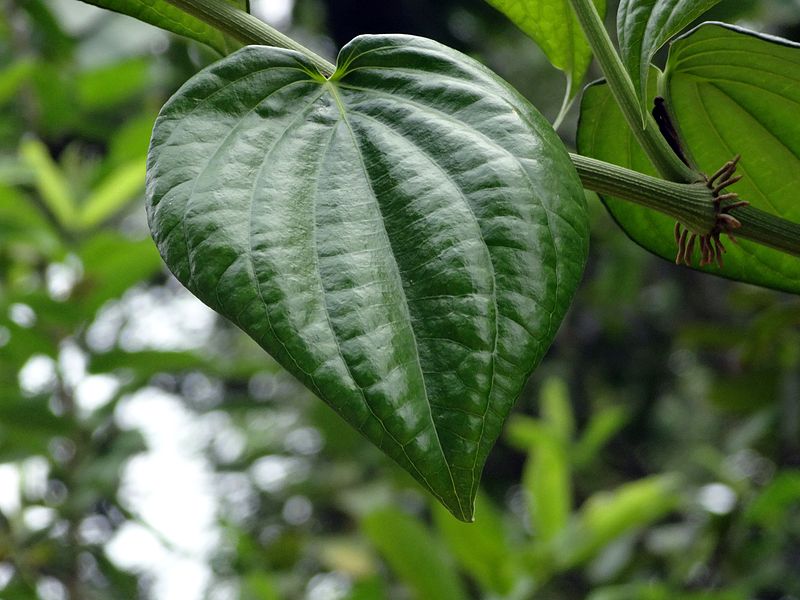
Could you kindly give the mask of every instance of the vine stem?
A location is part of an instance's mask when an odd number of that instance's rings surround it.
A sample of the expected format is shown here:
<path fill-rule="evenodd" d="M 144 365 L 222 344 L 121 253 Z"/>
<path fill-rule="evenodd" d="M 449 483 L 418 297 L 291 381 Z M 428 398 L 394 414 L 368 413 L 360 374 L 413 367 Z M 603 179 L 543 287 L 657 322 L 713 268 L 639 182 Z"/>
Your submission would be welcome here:
<path fill-rule="evenodd" d="M 307 57 L 315 66 L 323 76 L 330 77 L 336 70 L 335 65 L 259 19 L 225 1 L 219 0 L 165 0 L 170 4 L 192 15 L 245 44 L 273 46 L 296 51 Z"/>
<path fill-rule="evenodd" d="M 638 204 L 675 218 L 697 233 L 709 232 L 716 224 L 716 213 L 707 186 L 702 182 L 685 184 L 667 181 L 595 159 L 575 154 L 569 154 L 585 188 L 594 191 Z M 750 206 L 737 208 L 734 214 L 742 226 L 734 231 L 737 238 L 747 239 L 794 256 L 800 256 L 800 224 L 783 219 Z"/>
<path fill-rule="evenodd" d="M 572 7 L 606 78 L 609 88 L 633 134 L 657 170 L 665 179 L 683 183 L 692 183 L 702 180 L 702 175 L 684 164 L 673 151 L 660 132 L 652 116 L 648 112 L 643 112 L 633 84 L 611 40 L 600 16 L 591 0 L 569 0 Z"/>
<path fill-rule="evenodd" d="M 709 190 L 703 182 L 686 184 L 667 181 L 595 159 L 576 154 L 569 154 L 585 188 L 599 193 L 624 199 L 655 210 L 679 220 L 694 231 L 702 232 L 711 230 L 716 223 L 716 215 Z"/>
<path fill-rule="evenodd" d="M 600 63 L 609 62 L 616 64 L 606 74 L 613 92 L 612 80 L 623 90 L 616 99 L 624 109 L 628 122 L 653 161 L 667 181 L 598 160 L 574 154 L 570 157 L 585 188 L 644 206 L 675 218 L 697 233 L 707 233 L 715 226 L 716 215 L 710 190 L 699 180 L 701 176 L 680 161 L 658 131 L 649 114 L 649 125 L 643 130 L 641 126 L 641 114 L 633 86 L 618 57 L 591 0 L 570 0 L 579 16 L 583 15 L 591 26 L 589 37 L 596 55 L 604 53 Z M 335 65 L 253 16 L 222 0 L 166 0 L 171 4 L 215 27 L 243 43 L 273 46 L 297 51 L 307 57 L 324 77 L 330 77 L 336 70 Z M 751 207 L 737 208 L 735 216 L 742 224 L 736 235 L 796 256 L 800 256 L 800 225 Z"/>

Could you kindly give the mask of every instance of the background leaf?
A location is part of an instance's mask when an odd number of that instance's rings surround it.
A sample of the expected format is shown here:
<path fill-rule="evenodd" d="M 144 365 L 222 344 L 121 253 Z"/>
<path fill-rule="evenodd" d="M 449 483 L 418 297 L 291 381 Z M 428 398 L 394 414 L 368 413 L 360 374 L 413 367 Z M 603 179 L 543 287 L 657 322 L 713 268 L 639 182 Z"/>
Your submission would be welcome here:
<path fill-rule="evenodd" d="M 433 514 L 437 528 L 454 558 L 486 589 L 502 595 L 508 595 L 523 575 L 524 570 L 519 559 L 519 553 L 507 543 L 502 516 L 488 498 L 479 494 L 476 501 L 476 523 L 466 524 L 459 521 L 439 506 L 435 506 Z"/>
<path fill-rule="evenodd" d="M 657 51 L 671 38 L 721 0 L 621 0 L 617 15 L 617 31 L 621 57 L 631 77 L 643 107 L 644 114 L 648 112 L 647 78 L 651 60 Z"/>
<path fill-rule="evenodd" d="M 99 183 L 97 187 L 86 200 L 81 209 L 79 219 L 79 227 L 86 229 L 92 228 L 116 214 L 142 190 L 145 172 L 145 158 L 141 157 L 128 162 L 115 169 Z"/>
<path fill-rule="evenodd" d="M 797 46 L 716 24 L 700 26 L 673 44 L 661 86 L 668 95 L 667 102 L 685 146 L 702 171 L 711 173 L 737 153 L 743 156 L 738 172 L 746 177 L 730 188 L 754 206 L 792 221 L 800 221 L 800 212 L 795 193 L 800 180 L 800 130 L 793 114 L 800 99 L 800 53 Z M 605 84 L 599 83 L 587 88 L 582 101 L 577 143 L 580 153 L 655 176 L 656 172 L 631 135 Z M 800 262 L 797 258 L 745 240 L 739 240 L 739 246 L 726 241 L 725 268 L 710 266 L 693 268 L 737 280 L 796 293 L 800 292 Z M 604 198 L 606 205 L 617 222 L 635 242 L 672 262 L 676 253 L 673 218 L 612 198 Z M 649 88 L 649 98 L 656 96 L 657 72 L 654 68 Z"/>
<path fill-rule="evenodd" d="M 551 540 L 561 532 L 566 525 L 571 513 L 572 492 L 571 473 L 565 440 L 560 439 L 551 428 L 543 428 L 530 450 L 530 455 L 526 463 L 522 478 L 522 484 L 527 494 L 531 522 L 538 539 L 546 542 Z"/>
<path fill-rule="evenodd" d="M 36 188 L 43 203 L 61 226 L 68 227 L 73 226 L 77 218 L 78 209 L 69 184 L 59 166 L 52 158 L 47 147 L 39 140 L 31 138 L 23 141 L 20 147 L 20 154 L 23 164 L 32 171 Z"/>
<path fill-rule="evenodd" d="M 572 473 L 570 461 L 570 449 L 575 428 L 574 417 L 570 404 L 567 386 L 561 379 L 551 378 L 544 382 L 540 394 L 541 417 L 538 421 L 524 417 L 517 417 L 509 423 L 508 432 L 511 439 L 529 452 L 520 481 L 526 494 L 531 526 L 539 540 L 547 543 L 561 533 L 568 521 L 572 510 Z"/>
<path fill-rule="evenodd" d="M 145 87 L 150 78 L 151 65 L 145 58 L 136 58 L 125 61 L 103 66 L 80 73 L 76 79 L 76 99 L 81 105 L 90 110 L 105 109 L 111 109 L 123 110 L 125 103 L 130 103 L 131 99 Z"/>
<path fill-rule="evenodd" d="M 81 0 L 89 4 L 131 16 L 142 21 L 183 36 L 196 40 L 209 46 L 224 55 L 229 51 L 229 42 L 224 34 L 211 26 L 163 0 Z M 239 8 L 249 11 L 249 0 L 225 0 Z"/>
<path fill-rule="evenodd" d="M 679 479 L 672 473 L 649 477 L 623 485 L 612 492 L 602 492 L 592 495 L 585 503 L 561 536 L 555 540 L 558 559 L 566 567 L 570 567 L 590 559 L 602 548 L 627 532 L 649 525 L 663 518 L 678 507 L 680 502 Z"/>
<path fill-rule="evenodd" d="M 371 513 L 362 521 L 362 529 L 381 554 L 404 582 L 415 592 L 415 598 L 422 600 L 433 598 L 444 600 L 459 600 L 468 598 L 456 571 L 443 548 L 427 529 L 422 526 L 416 519 L 396 509 L 386 508 Z"/>
<path fill-rule="evenodd" d="M 722 24 L 705 24 L 673 43 L 664 77 L 668 103 L 676 119 L 679 132 L 701 169 L 710 174 L 737 153 L 743 156 L 737 172 L 745 178 L 731 189 L 755 207 L 794 222 L 800 222 L 800 204 L 797 200 L 800 187 L 800 120 L 796 117 L 800 101 L 800 45 Z M 735 278 L 796 292 L 800 290 L 800 259 L 743 240 L 740 247 L 730 248 L 730 268 L 723 271 Z"/>
<path fill-rule="evenodd" d="M 313 74 L 313 66 L 296 53 L 267 47 L 248 47 L 195 76 L 167 103 L 155 126 L 148 164 L 148 214 L 153 235 L 170 270 L 200 299 L 235 322 L 307 386 L 409 472 L 461 519 L 469 520 L 483 464 L 529 374 L 551 342 L 579 281 L 587 251 L 585 197 L 563 146 L 543 118 L 494 74 L 465 56 L 432 41 L 406 36 L 361 36 L 341 50 L 339 68 L 330 81 Z"/>
<path fill-rule="evenodd" d="M 568 82 L 567 95 L 569 99 L 573 98 L 580 88 L 592 59 L 592 52 L 568 1 L 569 0 L 486 0 L 493 6 L 502 12 L 525 33 L 537 43 L 552 64 L 566 74 Z M 593 0 L 601 16 L 605 15 L 606 5 L 605 0 Z"/>

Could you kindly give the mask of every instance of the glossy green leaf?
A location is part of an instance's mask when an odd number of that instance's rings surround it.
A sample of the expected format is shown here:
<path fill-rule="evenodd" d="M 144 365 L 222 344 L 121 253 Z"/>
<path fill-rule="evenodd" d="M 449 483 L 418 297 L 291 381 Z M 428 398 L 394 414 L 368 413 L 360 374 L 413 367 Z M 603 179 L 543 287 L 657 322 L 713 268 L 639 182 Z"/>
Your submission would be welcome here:
<path fill-rule="evenodd" d="M 585 198 L 565 150 L 543 117 L 487 68 L 435 42 L 407 36 L 362 36 L 341 50 L 338 70 L 329 82 L 313 72 L 311 63 L 295 52 L 266 47 L 247 47 L 195 76 L 165 106 L 155 126 L 148 163 L 147 206 L 152 233 L 169 268 L 197 297 L 241 327 L 302 382 L 415 477 L 460 519 L 469 520 L 483 464 L 524 381 L 552 340 L 579 281 L 588 248 Z"/>
<path fill-rule="evenodd" d="M 229 46 L 225 35 L 215 28 L 175 7 L 165 0 L 82 0 L 86 3 L 134 17 L 139 20 L 183 36 L 196 40 L 209 46 L 224 55 L 228 52 Z M 225 0 L 244 10 L 249 10 L 249 0 Z"/>
<path fill-rule="evenodd" d="M 457 572 L 444 548 L 418 520 L 396 509 L 386 508 L 369 514 L 362 522 L 362 529 L 402 582 L 408 586 L 416 599 L 457 600 L 466 599 L 467 595 L 461 583 Z"/>
<path fill-rule="evenodd" d="M 800 125 L 796 117 L 796 108 L 800 100 L 800 53 L 798 46 L 718 24 L 705 24 L 672 44 L 667 70 L 660 85 L 667 97 L 668 105 L 685 146 L 702 171 L 712 173 L 739 152 L 743 157 L 738 170 L 745 178 L 730 188 L 755 207 L 795 222 L 800 221 L 800 206 L 795 199 L 800 180 Z M 655 175 L 655 170 L 628 131 L 610 93 L 604 84 L 596 84 L 587 89 L 582 102 L 577 142 L 579 153 Z M 741 239 L 738 245 L 723 240 L 727 249 L 724 269 L 714 266 L 698 267 L 696 255 L 693 268 L 737 280 L 796 293 L 800 293 L 800 262 L 796 257 Z M 605 198 L 606 204 L 615 219 L 632 239 L 655 254 L 672 261 L 675 255 L 674 220 L 659 213 L 612 198 Z M 651 75 L 649 96 L 655 96 L 656 78 Z"/>
<path fill-rule="evenodd" d="M 621 0 L 617 15 L 617 31 L 621 57 L 632 79 L 646 115 L 650 99 L 646 92 L 647 88 L 648 70 L 653 56 L 667 41 L 721 0 Z"/>
<path fill-rule="evenodd" d="M 537 43 L 553 66 L 563 71 L 567 77 L 567 98 L 572 99 L 580 88 L 592 59 L 592 52 L 568 0 L 487 0 L 487 2 L 502 12 L 517 26 Z M 593 0 L 601 16 L 605 14 L 606 0 Z"/>

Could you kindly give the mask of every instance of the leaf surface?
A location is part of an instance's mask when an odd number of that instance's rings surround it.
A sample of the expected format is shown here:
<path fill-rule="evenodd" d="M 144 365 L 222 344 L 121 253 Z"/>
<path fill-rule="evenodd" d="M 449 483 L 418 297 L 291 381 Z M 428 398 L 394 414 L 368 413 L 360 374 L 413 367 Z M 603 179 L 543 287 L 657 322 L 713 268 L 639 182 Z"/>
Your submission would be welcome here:
<path fill-rule="evenodd" d="M 800 185 L 800 123 L 796 116 L 800 98 L 800 46 L 728 26 L 710 23 L 701 26 L 673 43 L 665 72 L 660 83 L 682 141 L 703 172 L 711 174 L 737 153 L 743 155 L 737 171 L 745 178 L 730 188 L 755 207 L 794 222 L 800 221 L 800 205 L 797 201 L 797 190 Z M 656 176 L 655 171 L 628 131 L 610 93 L 604 83 L 587 88 L 582 103 L 578 139 L 579 153 Z M 724 268 L 710 266 L 694 268 L 740 281 L 800 294 L 800 259 L 740 238 L 738 246 L 723 239 L 727 249 Z M 675 220 L 653 211 L 611 198 L 605 198 L 606 205 L 619 224 L 634 241 L 663 258 L 673 261 L 676 251 L 673 230 Z M 655 95 L 656 79 L 651 75 L 649 98 Z"/>
<path fill-rule="evenodd" d="M 208 45 L 223 55 L 227 54 L 229 50 L 229 41 L 224 34 L 210 25 L 172 5 L 165 0 L 81 0 L 87 3 L 133 17 L 139 20 Z M 243 10 L 249 10 L 249 0 L 225 0 Z"/>
<path fill-rule="evenodd" d="M 301 55 L 287 50 L 251 45 L 193 77 L 166 105 L 156 123 L 148 159 L 147 204 L 150 227 L 162 255 L 175 276 L 207 304 L 236 323 L 339 414 L 408 471 L 460 519 L 470 520 L 482 466 L 523 383 L 551 342 L 580 279 L 587 251 L 586 207 L 580 183 L 563 146 L 543 118 L 496 75 L 465 56 L 432 41 L 406 36 L 359 36 L 342 50 L 336 75 L 325 81 Z"/>
<path fill-rule="evenodd" d="M 568 80 L 567 98 L 572 99 L 580 88 L 592 59 L 592 51 L 574 14 L 568 0 L 486 0 L 493 6 L 499 10 L 538 44 L 552 65 L 564 72 Z M 601 16 L 605 14 L 606 0 L 593 0 Z"/>
<path fill-rule="evenodd" d="M 793 222 L 800 222 L 800 118 L 800 45 L 731 26 L 707 22 L 672 44 L 663 84 L 668 102 L 676 119 L 679 132 L 703 171 L 711 173 L 736 154 L 743 156 L 737 172 L 744 178 L 730 189 L 755 207 Z M 731 248 L 731 275 L 741 280 L 800 293 L 800 259 L 753 243 L 742 241 L 741 248 Z"/>
<path fill-rule="evenodd" d="M 621 57 L 633 81 L 644 110 L 648 110 L 647 82 L 650 63 L 656 52 L 671 38 L 712 7 L 721 0 L 621 0 L 617 15 L 617 31 Z"/>

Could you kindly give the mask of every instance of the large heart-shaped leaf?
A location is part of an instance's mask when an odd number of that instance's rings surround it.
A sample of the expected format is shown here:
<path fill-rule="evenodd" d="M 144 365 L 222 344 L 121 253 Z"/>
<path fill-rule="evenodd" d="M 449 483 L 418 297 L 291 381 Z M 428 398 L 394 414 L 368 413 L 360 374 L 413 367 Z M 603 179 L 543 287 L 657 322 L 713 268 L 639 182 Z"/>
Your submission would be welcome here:
<path fill-rule="evenodd" d="M 567 77 L 567 98 L 572 99 L 579 90 L 591 62 L 592 52 L 568 0 L 487 0 L 487 2 L 505 14 L 512 22 L 537 43 L 553 66 L 564 72 Z M 604 16 L 606 8 L 606 0 L 593 0 L 599 13 Z"/>
<path fill-rule="evenodd" d="M 222 32 L 176 7 L 165 0 L 81 0 L 87 3 L 116 12 L 134 17 L 139 20 L 208 45 L 223 55 L 228 53 L 231 43 Z M 249 10 L 249 0 L 224 0 L 243 10 Z"/>
<path fill-rule="evenodd" d="M 423 484 L 460 519 L 471 519 L 480 472 L 505 418 L 529 374 L 551 342 L 578 283 L 587 253 L 587 224 L 582 187 L 563 147 L 545 120 L 497 76 L 469 58 L 432 41 L 406 36 L 363 36 L 343 48 L 335 75 L 326 81 L 300 53 L 267 47 L 246 47 L 193 77 L 165 106 L 155 125 L 148 162 L 147 202 L 150 227 L 164 259 L 177 278 L 206 303 L 239 325 L 294 375 Z"/>
<path fill-rule="evenodd" d="M 621 0 L 617 15 L 617 30 L 621 57 L 632 79 L 637 93 L 645 109 L 650 99 L 646 94 L 649 65 L 654 55 L 668 40 L 720 1 L 721 0 Z"/>
<path fill-rule="evenodd" d="M 795 222 L 800 221 L 800 205 L 797 201 L 797 190 L 800 185 L 800 126 L 796 114 L 800 98 L 800 46 L 720 24 L 705 24 L 673 44 L 660 87 L 667 95 L 667 102 L 682 140 L 694 160 L 704 172 L 711 173 L 736 154 L 743 155 L 738 170 L 745 178 L 731 188 L 755 207 Z M 587 89 L 582 102 L 578 139 L 580 153 L 654 175 L 655 171 L 630 134 L 606 86 L 600 83 Z M 740 238 L 738 246 L 728 242 L 724 268 L 710 266 L 698 268 L 733 279 L 800 294 L 800 259 Z M 607 207 L 624 230 L 643 247 L 671 261 L 676 253 L 672 219 L 644 208 L 614 199 L 606 199 Z M 653 80 L 648 95 L 653 98 L 656 84 Z"/>

